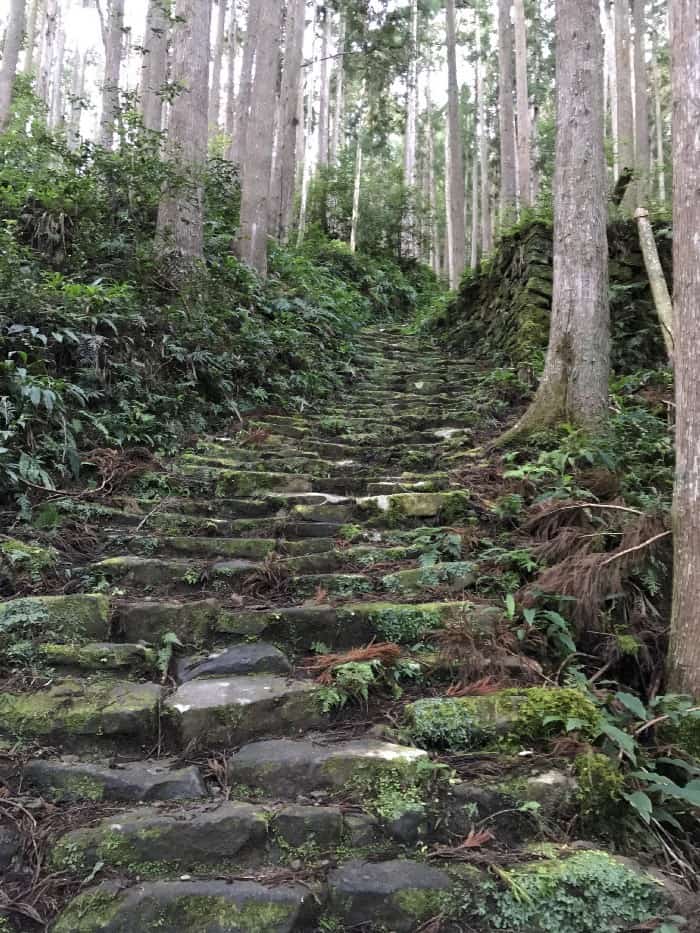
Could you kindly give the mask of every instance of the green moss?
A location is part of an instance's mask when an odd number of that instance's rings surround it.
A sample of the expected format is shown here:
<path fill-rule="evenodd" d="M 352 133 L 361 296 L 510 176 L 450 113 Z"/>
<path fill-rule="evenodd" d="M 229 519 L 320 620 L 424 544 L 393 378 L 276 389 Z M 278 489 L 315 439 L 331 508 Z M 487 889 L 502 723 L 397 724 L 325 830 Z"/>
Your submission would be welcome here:
<path fill-rule="evenodd" d="M 700 760 L 700 718 L 697 714 L 683 715 L 674 722 L 666 722 L 661 725 L 659 732 L 659 740 L 664 743 L 673 744 L 687 754 Z"/>
<path fill-rule="evenodd" d="M 456 751 L 479 747 L 494 739 L 503 726 L 511 723 L 517 714 L 518 699 L 502 693 L 484 697 L 421 699 L 406 707 L 405 714 L 408 724 L 408 732 L 411 740 L 421 747 L 447 751 Z"/>
<path fill-rule="evenodd" d="M 108 923 L 117 916 L 119 908 L 119 893 L 98 890 L 82 893 L 70 902 L 67 909 L 60 916 L 53 927 L 54 933 L 93 933 L 97 929 L 108 927 Z"/>
<path fill-rule="evenodd" d="M 399 911 L 404 915 L 413 919 L 418 923 L 425 921 L 433 917 L 444 915 L 449 898 L 444 892 L 422 889 L 406 889 L 393 895 L 392 899 Z"/>
<path fill-rule="evenodd" d="M 54 568 L 57 562 L 58 554 L 53 548 L 46 548 L 36 545 L 32 545 L 19 540 L 10 538 L 0 541 L 0 552 L 9 562 L 12 566 L 22 571 L 29 573 L 34 576 L 39 575 Z"/>
<path fill-rule="evenodd" d="M 530 688 L 520 692 L 524 700 L 519 707 L 517 719 L 513 731 L 522 740 L 541 741 L 552 737 L 564 731 L 578 730 L 584 737 L 592 738 L 597 734 L 600 715 L 594 703 L 584 692 L 571 688 Z"/>
<path fill-rule="evenodd" d="M 200 897 L 196 896 L 184 896 L 178 898 L 163 911 L 163 918 L 166 924 L 169 922 L 181 927 L 196 930 L 218 927 L 224 929 L 233 925 L 249 933 L 269 933 L 270 930 L 282 925 L 289 916 L 289 907 L 283 904 L 250 900 L 240 905 L 233 903 L 225 898 L 213 896 Z M 154 924 L 153 931 L 158 928 Z"/>
<path fill-rule="evenodd" d="M 506 930 L 510 933 L 617 933 L 664 914 L 663 898 L 658 883 L 600 851 L 583 851 L 564 858 L 557 858 L 502 872 L 502 886 L 488 880 L 465 898 L 466 914 L 471 918 L 484 919 L 489 925 L 489 929 Z"/>
<path fill-rule="evenodd" d="M 574 764 L 578 787 L 576 793 L 576 798 L 583 827 L 604 835 L 609 835 L 619 823 L 621 815 L 620 804 L 625 782 L 624 776 L 615 761 L 603 754 L 590 752 L 576 758 Z"/>

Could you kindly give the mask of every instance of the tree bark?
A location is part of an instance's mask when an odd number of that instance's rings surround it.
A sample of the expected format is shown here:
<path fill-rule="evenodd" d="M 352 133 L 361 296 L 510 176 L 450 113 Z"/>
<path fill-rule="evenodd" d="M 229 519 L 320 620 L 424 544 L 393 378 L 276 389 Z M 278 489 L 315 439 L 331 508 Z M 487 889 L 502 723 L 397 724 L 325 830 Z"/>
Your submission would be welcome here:
<path fill-rule="evenodd" d="M 700 382 L 697 365 L 697 346 L 700 333 L 700 189 L 700 0 L 671 0 L 671 56 L 673 115 L 673 249 L 676 364 L 675 371 L 676 415 L 676 467 L 673 510 L 674 556 L 673 600 L 668 665 L 670 690 L 700 696 L 700 522 Z"/>
<path fill-rule="evenodd" d="M 227 71 L 225 117 L 225 132 L 230 142 L 234 130 L 236 101 L 235 88 L 235 68 L 237 48 L 237 37 L 236 0 L 231 0 L 227 40 Z"/>
<path fill-rule="evenodd" d="M 595 429 L 606 417 L 608 404 L 609 340 L 607 209 L 603 114 L 603 47 L 597 0 L 556 0 L 556 91 L 557 121 L 554 186 L 554 268 L 553 299 L 548 350 L 543 375 L 534 401 L 519 423 L 501 438 L 501 442 L 518 434 L 563 421 Z"/>
<path fill-rule="evenodd" d="M 666 189 L 664 143 L 663 123 L 657 57 L 657 51 L 654 47 L 652 58 L 652 76 L 654 99 L 656 150 L 655 157 L 659 199 L 663 204 L 666 200 Z"/>
<path fill-rule="evenodd" d="M 510 16 L 511 0 L 498 0 L 498 50 L 499 72 L 499 116 L 500 138 L 500 214 L 501 226 L 514 218 L 516 207 L 516 180 L 515 135 L 513 97 L 513 29 Z"/>
<path fill-rule="evenodd" d="M 140 111 L 145 128 L 154 132 L 160 132 L 162 128 L 163 108 L 163 90 L 167 80 L 168 54 L 168 38 L 170 23 L 170 0 L 149 0 L 145 28 L 140 84 Z"/>
<path fill-rule="evenodd" d="M 72 64 L 70 107 L 70 115 L 68 135 L 68 142 L 71 149 L 75 149 L 79 146 L 81 137 L 80 131 L 82 114 L 84 107 L 86 68 L 88 52 L 84 52 L 81 57 L 80 51 L 76 50 L 73 55 Z"/>
<path fill-rule="evenodd" d="M 480 225 L 479 202 L 479 162 L 477 150 L 477 141 L 475 137 L 472 158 L 472 189 L 471 198 L 472 214 L 470 265 L 471 269 L 476 269 L 479 264 L 479 243 Z"/>
<path fill-rule="evenodd" d="M 619 176 L 620 170 L 618 144 L 618 118 L 617 114 L 618 104 L 615 36 L 613 6 L 614 0 L 601 0 L 605 47 L 605 69 L 607 77 L 608 97 L 608 104 L 610 112 L 610 130 L 613 143 L 613 185 Z"/>
<path fill-rule="evenodd" d="M 484 77 L 483 70 L 481 32 L 477 29 L 477 59 L 476 70 L 478 90 L 479 148 L 481 195 L 481 249 L 483 254 L 489 253 L 493 246 L 493 237 L 491 219 L 490 186 L 490 177 L 488 159 L 488 136 L 486 120 Z"/>
<path fill-rule="evenodd" d="M 312 37 L 311 62 L 307 70 L 305 86 L 306 107 L 304 117 L 300 122 L 299 129 L 305 133 L 302 147 L 304 155 L 301 176 L 300 209 L 297 236 L 297 247 L 302 245 L 305 234 L 308 195 L 313 165 L 313 148 L 315 109 L 315 104 L 319 71 L 317 60 L 317 38 L 315 25 L 312 29 Z M 303 98 L 299 106 L 303 111 Z"/>
<path fill-rule="evenodd" d="M 180 90 L 171 105 L 167 139 L 167 158 L 185 180 L 184 188 L 171 192 L 167 192 L 160 203 L 157 224 L 157 238 L 164 251 L 172 249 L 188 262 L 203 256 L 203 173 L 207 159 L 209 56 L 211 4 L 208 0 L 176 0 L 173 35 L 172 80 Z"/>
<path fill-rule="evenodd" d="M 345 22 L 342 12 L 339 17 L 338 34 L 338 54 L 335 75 L 336 79 L 333 126 L 330 145 L 330 164 L 335 164 L 343 143 L 344 95 L 344 75 L 345 71 L 344 60 L 345 34 Z"/>
<path fill-rule="evenodd" d="M 418 0 L 411 0 L 411 32 L 407 89 L 406 122 L 404 136 L 404 186 L 406 190 L 408 201 L 404 219 L 402 235 L 402 256 L 415 259 L 418 255 L 418 239 L 416 229 L 415 197 L 418 183 L 417 164 L 418 82 L 419 78 L 418 63 Z"/>
<path fill-rule="evenodd" d="M 119 112 L 119 87 L 122 56 L 124 19 L 124 0 L 108 0 L 106 11 L 102 12 L 100 5 L 101 0 L 98 0 L 102 28 L 105 57 L 101 99 L 102 103 L 100 126 L 100 144 L 106 148 L 112 148 L 116 120 Z"/>
<path fill-rule="evenodd" d="M 655 240 L 649 218 L 649 212 L 644 208 L 638 208 L 635 214 L 638 225 L 639 238 L 646 269 L 664 339 L 669 360 L 673 366 L 674 354 L 673 308 L 664 273 L 661 265 Z"/>
<path fill-rule="evenodd" d="M 532 205 L 531 152 L 531 126 L 529 104 L 527 51 L 527 30 L 524 6 L 524 0 L 514 0 L 514 15 L 517 115 L 518 186 L 520 206 L 525 207 Z"/>
<path fill-rule="evenodd" d="M 10 119 L 12 95 L 22 41 L 24 33 L 25 17 L 25 5 L 24 0 L 12 0 L 3 49 L 2 60 L 0 64 L 0 132 L 5 129 Z"/>
<path fill-rule="evenodd" d="M 62 25 L 58 30 L 55 59 L 52 71 L 51 93 L 49 115 L 49 126 L 53 129 L 58 129 L 63 121 L 63 88 L 65 45 L 66 34 Z"/>
<path fill-rule="evenodd" d="M 645 55 L 645 0 L 633 0 L 634 46 L 635 103 L 634 114 L 635 138 L 635 164 L 636 174 L 635 183 L 637 206 L 646 203 L 649 192 L 650 150 L 650 133 L 648 107 L 647 73 Z"/>
<path fill-rule="evenodd" d="M 329 7 L 324 4 L 319 4 L 319 9 L 322 10 L 323 21 L 319 85 L 318 145 L 317 165 L 326 167 L 329 158 L 330 96 L 330 75 L 329 58 L 331 31 L 331 19 Z"/>
<path fill-rule="evenodd" d="M 280 115 L 277 156 L 271 186 L 271 204 L 272 232 L 283 243 L 287 242 L 291 224 L 294 193 L 297 173 L 297 138 L 298 104 L 302 83 L 302 67 L 305 20 L 305 0 L 288 0 L 284 58 L 280 97 Z"/>
<path fill-rule="evenodd" d="M 214 136 L 220 131 L 221 87 L 221 79 L 225 30 L 225 23 L 227 0 L 218 0 L 218 5 L 215 36 L 211 74 L 209 101 L 209 128 L 210 136 Z"/>
<path fill-rule="evenodd" d="M 355 163 L 353 194 L 353 205 L 351 223 L 350 246 L 351 252 L 356 252 L 358 239 L 360 210 L 361 187 L 363 158 L 362 145 L 362 128 L 361 125 L 358 134 Z"/>
<path fill-rule="evenodd" d="M 41 12 L 40 7 L 43 7 L 42 0 L 32 0 L 30 7 L 26 31 L 26 35 L 25 56 L 23 66 L 23 72 L 26 76 L 33 72 L 35 64 L 35 50 L 37 35 L 37 24 L 40 20 Z"/>
<path fill-rule="evenodd" d="M 229 156 L 230 160 L 242 166 L 246 159 L 247 130 L 253 89 L 253 77 L 256 54 L 256 46 L 258 39 L 260 27 L 260 11 L 263 0 L 249 0 L 247 23 L 239 83 L 239 88 L 235 111 L 235 123 L 229 150 Z"/>
<path fill-rule="evenodd" d="M 54 47 L 58 22 L 58 7 L 57 0 L 46 0 L 45 13 L 45 20 L 42 31 L 38 70 L 37 94 L 47 105 L 49 98 L 51 70 L 54 54 Z"/>
<path fill-rule="evenodd" d="M 282 9 L 279 0 L 251 0 L 251 4 L 259 6 L 258 15 L 259 33 L 256 38 L 255 69 L 245 143 L 245 159 L 241 165 L 241 202 L 239 231 L 236 243 L 236 254 L 263 276 L 267 276 L 267 251 L 269 207 L 277 80 L 282 20 Z"/>
<path fill-rule="evenodd" d="M 429 259 L 431 267 L 437 275 L 440 270 L 440 259 L 439 240 L 437 219 L 437 197 L 435 163 L 435 150 L 433 128 L 433 118 L 432 101 L 430 91 L 430 74 L 425 86 L 426 128 L 428 201 L 430 213 L 430 238 Z"/>
<path fill-rule="evenodd" d="M 459 90 L 457 73 L 455 0 L 446 0 L 447 23 L 448 106 L 450 194 L 448 207 L 450 219 L 450 286 L 456 289 L 466 266 L 465 202 L 463 156 L 459 106 Z"/>
<path fill-rule="evenodd" d="M 630 30 L 629 0 L 614 0 L 615 26 L 617 106 L 617 146 L 620 175 L 626 169 L 634 169 L 634 116 L 631 80 Z"/>

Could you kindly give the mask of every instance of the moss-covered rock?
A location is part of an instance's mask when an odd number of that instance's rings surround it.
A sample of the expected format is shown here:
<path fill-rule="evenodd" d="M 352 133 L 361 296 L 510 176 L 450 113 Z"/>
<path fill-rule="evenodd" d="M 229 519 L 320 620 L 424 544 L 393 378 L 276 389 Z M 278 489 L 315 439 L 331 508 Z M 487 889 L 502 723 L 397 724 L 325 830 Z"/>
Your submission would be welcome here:
<path fill-rule="evenodd" d="M 475 564 L 465 561 L 455 561 L 449 562 L 437 563 L 429 567 L 400 571 L 382 577 L 382 587 L 386 592 L 407 595 L 429 591 L 434 589 L 445 588 L 453 592 L 458 592 L 468 588 L 475 582 L 477 574 Z"/>
<path fill-rule="evenodd" d="M 39 647 L 39 653 L 48 665 L 91 671 L 110 670 L 125 670 L 137 673 L 154 673 L 157 668 L 157 651 L 140 644 L 134 644 L 99 642 L 90 642 L 82 645 L 70 644 L 45 644 Z"/>
<path fill-rule="evenodd" d="M 508 930 L 517 933 L 618 933 L 653 919 L 670 915 L 669 898 L 657 880 L 604 852 L 591 850 L 557 855 L 511 869 L 504 873 L 505 884 L 486 880 L 476 891 L 468 892 L 463 901 L 469 921 L 478 929 Z"/>
<path fill-rule="evenodd" d="M 83 873 L 90 870 L 98 862 L 133 875 L 152 878 L 170 876 L 214 866 L 219 868 L 262 858 L 267 835 L 268 813 L 249 804 L 224 802 L 215 807 L 195 806 L 169 813 L 150 807 L 124 812 L 92 826 L 72 831 L 63 836 L 51 850 L 51 864 L 57 870 Z"/>
<path fill-rule="evenodd" d="M 63 596 L 39 596 L 16 599 L 0 604 L 0 655 L 21 643 L 27 643 L 35 648 L 48 641 L 79 644 L 91 639 L 104 639 L 108 636 L 110 603 L 106 596 L 94 594 L 76 595 Z"/>
<path fill-rule="evenodd" d="M 51 570 L 56 566 L 58 555 L 55 549 L 25 542 L 17 539 L 3 537 L 0 541 L 0 555 L 14 568 L 19 571 L 36 576 Z"/>
<path fill-rule="evenodd" d="M 123 933 L 137 930 L 141 933 L 175 933 L 210 930 L 222 933 L 287 933 L 300 928 L 313 928 L 313 917 L 316 911 L 315 900 L 309 887 L 297 885 L 268 887 L 251 882 L 195 881 L 162 881 L 143 884 L 124 889 L 119 884 L 106 882 L 81 894 L 70 903 L 55 923 L 52 933 Z"/>
<path fill-rule="evenodd" d="M 77 680 L 66 678 L 47 689 L 34 693 L 0 694 L 0 735 L 51 742 L 69 748 L 135 747 L 155 741 L 158 731 L 158 723 L 162 688 L 154 684 L 121 682 L 109 679 Z"/>
<path fill-rule="evenodd" d="M 598 710 L 587 695 L 578 690 L 566 688 L 533 688 L 518 690 L 506 690 L 485 696 L 418 700 L 406 707 L 405 714 L 410 738 L 422 747 L 450 750 L 458 750 L 479 747 L 497 738 L 507 736 L 520 742 L 534 742 L 543 741 L 567 729 L 574 729 L 589 737 L 596 733 L 599 720 Z"/>

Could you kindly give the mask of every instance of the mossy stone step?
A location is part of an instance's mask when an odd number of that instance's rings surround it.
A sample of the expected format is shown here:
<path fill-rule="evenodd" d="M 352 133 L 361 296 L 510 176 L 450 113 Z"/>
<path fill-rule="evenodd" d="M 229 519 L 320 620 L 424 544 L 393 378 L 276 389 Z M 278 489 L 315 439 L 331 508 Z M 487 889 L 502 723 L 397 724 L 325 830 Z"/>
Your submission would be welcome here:
<path fill-rule="evenodd" d="M 136 554 L 164 554 L 181 555 L 194 558 L 264 560 L 276 552 L 295 556 L 299 556 L 331 550 L 335 544 L 334 538 L 310 538 L 299 541 L 282 541 L 276 538 L 266 538 L 180 537 L 143 537 L 128 540 L 129 549 Z"/>
<path fill-rule="evenodd" d="M 198 768 L 193 765 L 183 767 L 174 759 L 163 758 L 151 760 L 117 763 L 113 760 L 88 761 L 67 757 L 56 759 L 31 759 L 23 769 L 24 780 L 31 786 L 39 790 L 48 799 L 58 802 L 99 802 L 116 801 L 132 803 L 207 798 L 209 794 Z"/>
<path fill-rule="evenodd" d="M 165 708 L 173 734 L 180 747 L 207 747 L 235 745 L 269 734 L 285 735 L 296 734 L 323 725 L 325 718 L 321 712 L 317 685 L 310 681 L 294 680 L 283 676 L 258 674 L 247 676 L 232 676 L 224 678 L 202 678 L 189 681 L 179 687 L 165 702 Z"/>
<path fill-rule="evenodd" d="M 107 638 L 109 630 L 110 601 L 105 595 L 88 593 L 59 596 L 34 596 L 8 600 L 0 604 L 0 650 L 19 639 L 25 641 L 31 640 L 76 643 Z"/>
<path fill-rule="evenodd" d="M 293 576 L 289 581 L 289 588 L 292 594 L 300 599 L 311 598 L 321 593 L 331 597 L 348 599 L 373 592 L 374 586 L 372 579 L 362 574 L 346 573 L 316 573 Z"/>
<path fill-rule="evenodd" d="M 445 871 L 422 862 L 398 859 L 386 862 L 365 862 L 357 860 L 341 865 L 330 873 L 328 880 L 328 902 L 326 916 L 338 920 L 344 929 L 362 928 L 369 924 L 372 929 L 387 928 L 398 933 L 410 933 L 426 922 L 444 913 L 455 884 Z"/>
<path fill-rule="evenodd" d="M 364 497 L 357 500 L 355 512 L 358 519 L 376 527 L 397 527 L 407 520 L 434 518 L 442 524 L 452 525 L 467 522 L 474 515 L 468 493 L 464 490 L 454 491 L 397 493 L 386 495 Z"/>
<path fill-rule="evenodd" d="M 98 863 L 131 876 L 163 879 L 187 872 L 201 874 L 214 870 L 219 873 L 282 860 L 287 849 L 316 847 L 320 850 L 339 846 L 350 827 L 344 825 L 343 812 L 339 807 L 289 805 L 275 808 L 234 801 L 219 801 L 215 803 L 182 805 L 170 810 L 160 807 L 141 807 L 112 816 L 93 825 L 66 833 L 52 848 L 49 862 L 57 870 L 88 872 Z"/>
<path fill-rule="evenodd" d="M 208 643 L 211 633 L 216 631 L 218 625 L 224 626 L 231 612 L 222 602 L 215 599 L 200 599 L 186 600 L 152 598 L 148 599 L 121 599 L 113 601 L 112 635 L 130 642 L 142 640 L 156 645 L 168 633 L 174 633 L 183 644 L 197 647 Z"/>
<path fill-rule="evenodd" d="M 261 641 L 255 641 L 209 651 L 206 655 L 199 655 L 178 659 L 177 668 L 177 679 L 180 684 L 194 679 L 206 677 L 227 677 L 233 675 L 243 675 L 263 673 L 280 674 L 287 674 L 291 672 L 291 665 L 287 657 L 275 646 Z"/>
<path fill-rule="evenodd" d="M 312 491 L 312 478 L 309 474 L 297 473 L 236 470 L 185 464 L 179 464 L 173 477 L 176 483 L 187 488 L 194 483 L 213 485 L 214 495 L 219 498 L 244 497 L 255 497 L 258 492 L 265 491 L 284 493 L 300 493 Z"/>
<path fill-rule="evenodd" d="M 415 644 L 427 633 L 451 621 L 459 620 L 468 625 L 476 640 L 492 633 L 503 614 L 501 607 L 475 604 L 462 601 L 423 603 L 368 602 L 352 602 L 337 606 L 315 605 L 267 609 L 242 610 L 220 614 L 214 626 L 220 635 L 240 639 L 255 636 L 289 646 L 296 651 L 308 653 L 313 643 L 319 641 L 334 649 L 343 650 L 367 643 L 373 639 L 393 641 L 409 645 Z"/>
<path fill-rule="evenodd" d="M 52 933 L 171 933 L 193 933 L 204 930 L 221 933 L 292 933 L 297 930 L 313 930 L 313 919 L 317 911 L 316 897 L 307 885 L 292 885 L 266 886 L 255 882 L 201 880 L 197 881 L 159 881 L 140 884 L 127 888 L 118 882 L 104 882 L 79 894 L 61 914 L 52 929 Z"/>
<path fill-rule="evenodd" d="M 202 873 L 215 867 L 221 872 L 237 863 L 257 864 L 262 860 L 268 829 L 268 814 L 261 808 L 245 803 L 224 801 L 216 804 L 182 805 L 171 813 L 150 806 L 117 814 L 93 826 L 74 830 L 62 836 L 50 853 L 50 864 L 55 870 L 88 872 L 98 863 L 146 878 L 164 878 L 188 872 Z"/>
<path fill-rule="evenodd" d="M 295 799 L 301 788 L 306 795 L 315 790 L 338 790 L 349 786 L 354 782 L 367 783 L 383 776 L 391 776 L 409 781 L 416 779 L 421 766 L 428 760 L 427 753 L 419 749 L 373 739 L 361 739 L 324 744 L 306 739 L 268 739 L 246 745 L 229 759 L 227 774 L 231 785 L 263 790 L 266 795 L 286 799 Z"/>
<path fill-rule="evenodd" d="M 164 688 L 152 683 L 135 683 L 102 678 L 77 680 L 66 678 L 39 692 L 27 693 L 5 693 L 0 696 L 0 735 L 25 740 L 35 740 L 69 749 L 137 748 L 155 742 L 158 734 L 159 712 Z"/>
<path fill-rule="evenodd" d="M 126 671 L 135 674 L 154 674 L 157 670 L 157 653 L 155 649 L 139 644 L 100 642 L 89 642 L 84 644 L 42 644 L 39 648 L 39 654 L 48 665 L 75 670 L 82 670 L 91 672 L 106 671 Z"/>
<path fill-rule="evenodd" d="M 438 562 L 431 566 L 423 568 L 402 570 L 386 575 L 382 578 L 381 585 L 384 591 L 391 594 L 413 595 L 439 588 L 446 589 L 451 592 L 459 592 L 468 588 L 473 585 L 477 577 L 477 569 L 475 564 L 467 561 Z"/>

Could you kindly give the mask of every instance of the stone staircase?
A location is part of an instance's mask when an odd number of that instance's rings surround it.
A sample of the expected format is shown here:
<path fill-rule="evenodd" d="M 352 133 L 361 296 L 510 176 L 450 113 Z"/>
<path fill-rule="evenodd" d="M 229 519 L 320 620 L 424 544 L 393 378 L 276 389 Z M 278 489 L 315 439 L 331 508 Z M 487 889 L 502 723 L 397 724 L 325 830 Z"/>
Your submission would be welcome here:
<path fill-rule="evenodd" d="M 459 700 L 444 697 L 450 673 L 406 681 L 404 695 L 329 712 L 327 690 L 299 662 L 316 651 L 345 651 L 375 642 L 395 642 L 426 671 L 437 665 L 429 633 L 456 622 L 477 648 L 490 642 L 503 614 L 498 606 L 466 598 L 479 574 L 467 550 L 478 519 L 468 491 L 452 484 L 450 471 L 462 461 L 489 415 L 468 399 L 475 370 L 393 327 L 374 327 L 362 337 L 363 369 L 345 396 L 320 414 L 258 417 L 233 436 L 207 438 L 169 464 L 168 473 L 142 475 L 129 493 L 95 505 L 62 499 L 55 508 L 100 526 L 102 553 L 88 565 L 74 568 L 73 593 L 11 600 L 0 607 L 0 622 L 19 612 L 43 627 L 42 656 L 56 673 L 41 690 L 0 695 L 0 735 L 33 751 L 22 773 L 20 793 L 50 800 L 76 819 L 53 844 L 45 871 L 64 873 L 76 895 L 53 923 L 55 933 L 222 931 L 372 931 L 541 929 L 517 923 L 519 896 L 536 870 L 612 857 L 580 847 L 557 848 L 557 821 L 575 806 L 576 782 L 566 768 L 527 764 L 531 749 L 521 723 L 533 688 Z M 470 865 L 438 856 L 478 828 L 491 830 L 511 881 L 498 887 L 486 856 Z M 439 747 L 442 717 L 466 735 L 460 769 Z M 626 869 L 653 917 L 666 892 L 636 869 Z M 421 561 L 428 543 L 440 535 L 462 535 L 461 553 Z M 470 774 L 470 753 L 508 734 L 510 750 L 487 753 L 492 767 Z M 158 670 L 173 634 L 185 646 L 163 679 Z M 4 868 L 21 872 L 17 856 L 9 855 Z M 537 861 L 531 843 L 549 842 Z"/>

